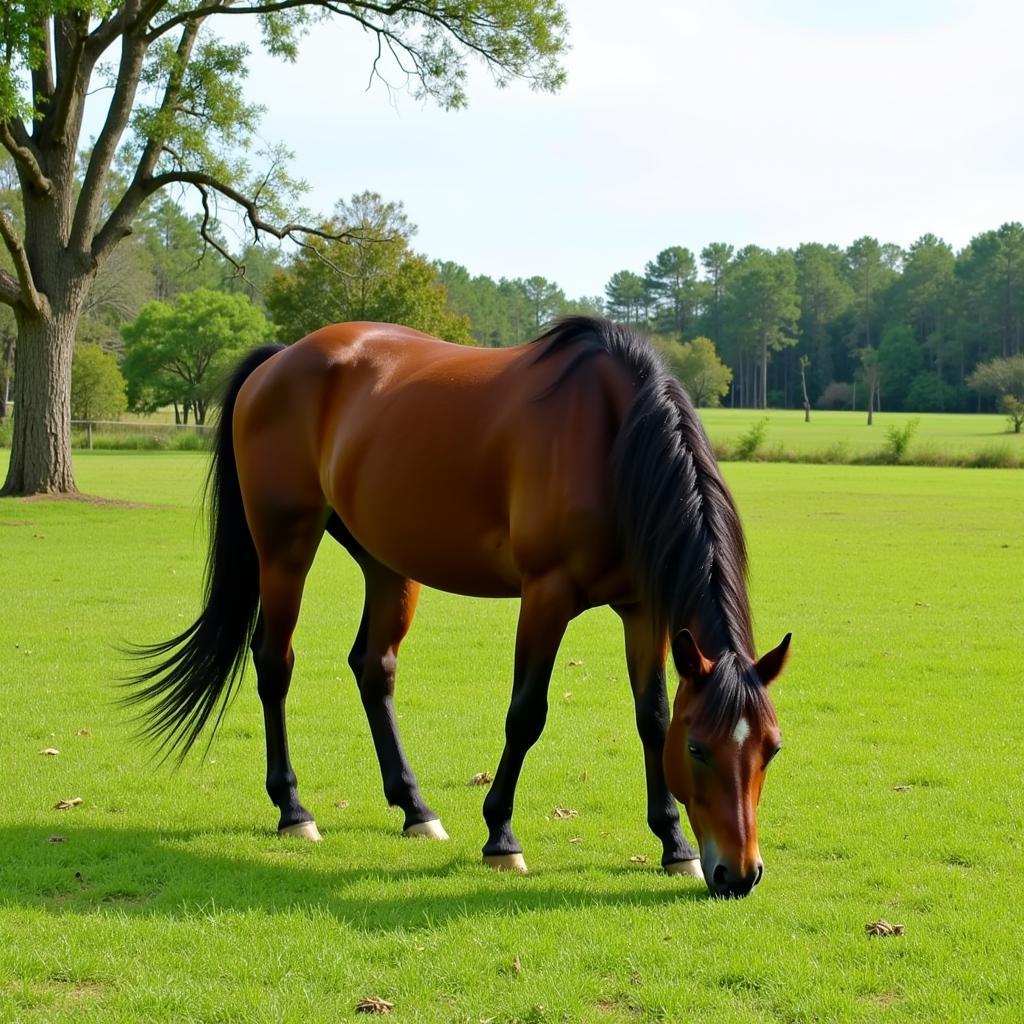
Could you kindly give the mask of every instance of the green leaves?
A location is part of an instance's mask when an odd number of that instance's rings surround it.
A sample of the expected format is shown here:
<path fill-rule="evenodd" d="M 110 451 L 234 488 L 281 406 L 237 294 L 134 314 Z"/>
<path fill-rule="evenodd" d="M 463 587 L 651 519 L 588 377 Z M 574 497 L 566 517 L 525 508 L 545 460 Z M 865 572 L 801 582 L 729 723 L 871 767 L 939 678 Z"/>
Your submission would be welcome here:
<path fill-rule="evenodd" d="M 144 307 L 136 320 L 121 331 L 125 341 L 124 373 L 127 379 L 132 407 L 140 411 L 148 411 L 171 402 L 189 405 L 196 409 L 198 422 L 203 422 L 207 405 L 214 397 L 230 365 L 245 351 L 271 339 L 274 330 L 259 309 L 245 296 L 201 289 L 178 296 L 174 303 L 151 302 Z"/>
<path fill-rule="evenodd" d="M 435 267 L 410 249 L 409 240 L 416 230 L 406 217 L 401 203 L 387 203 L 377 193 L 364 192 L 335 207 L 335 218 L 324 228 L 335 234 L 348 233 L 348 239 L 335 241 L 313 240 L 295 255 L 287 272 L 274 276 L 267 290 L 267 304 L 283 340 L 291 342 L 326 324 L 348 320 L 372 320 L 399 323 L 459 343 L 472 343 L 467 319 L 448 308 L 447 294 Z"/>

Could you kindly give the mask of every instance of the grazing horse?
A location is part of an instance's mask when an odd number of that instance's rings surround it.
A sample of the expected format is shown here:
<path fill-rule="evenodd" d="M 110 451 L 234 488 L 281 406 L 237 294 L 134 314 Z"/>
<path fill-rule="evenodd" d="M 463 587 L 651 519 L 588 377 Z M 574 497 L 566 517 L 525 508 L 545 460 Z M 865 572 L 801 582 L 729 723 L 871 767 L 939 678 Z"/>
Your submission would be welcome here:
<path fill-rule="evenodd" d="M 702 875 L 713 895 L 745 895 L 761 880 L 756 811 L 768 763 L 780 747 L 780 733 L 766 687 L 783 669 L 790 637 L 757 661 L 747 594 L 745 548 L 739 517 L 687 395 L 643 339 L 626 327 L 596 318 L 570 316 L 527 345 L 501 350 L 462 348 L 399 326 L 367 323 L 329 325 L 293 345 L 260 348 L 241 362 L 226 392 L 209 480 L 211 535 L 204 609 L 192 626 L 164 643 L 137 649 L 159 663 L 137 675 L 129 703 L 145 703 L 146 732 L 183 756 L 212 716 L 217 726 L 251 649 L 265 718 L 268 795 L 281 812 L 279 832 L 320 839 L 313 816 L 300 801 L 286 741 L 285 704 L 294 662 L 291 642 L 307 573 L 325 531 L 348 550 L 366 577 L 363 617 L 349 658 L 372 734 L 387 800 L 405 811 L 405 834 L 447 839 L 437 815 L 426 803 L 400 741 L 393 702 L 397 653 L 414 615 L 420 585 L 477 597 L 520 597 L 514 673 L 503 753 L 482 809 L 488 830 L 483 859 L 496 869 L 527 870 L 512 828 L 514 794 L 525 757 L 544 729 L 550 675 L 567 623 L 587 608 L 609 604 L 623 620 L 628 671 L 645 762 L 648 824 L 663 846 L 662 864 L 668 872 Z M 669 649 L 680 681 L 670 717 L 664 670 Z M 683 835 L 674 796 L 684 803 L 700 849 L 700 858 Z"/>

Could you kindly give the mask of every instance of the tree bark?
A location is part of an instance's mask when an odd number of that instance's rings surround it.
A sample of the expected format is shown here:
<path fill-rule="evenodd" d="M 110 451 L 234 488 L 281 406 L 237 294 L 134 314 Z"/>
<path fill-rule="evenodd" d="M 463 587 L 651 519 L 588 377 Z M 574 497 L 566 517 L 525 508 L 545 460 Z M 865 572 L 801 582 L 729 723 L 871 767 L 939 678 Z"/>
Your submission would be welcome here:
<path fill-rule="evenodd" d="M 805 417 L 805 422 L 810 422 L 811 416 L 811 408 L 808 395 L 806 381 L 806 373 L 807 363 L 804 357 L 801 357 L 800 364 L 801 381 L 803 397 L 803 406 Z"/>
<path fill-rule="evenodd" d="M 14 426 L 10 465 L 0 496 L 75 492 L 70 446 L 70 402 L 71 370 L 77 313 L 45 318 L 18 311 L 18 340 L 15 351 Z"/>

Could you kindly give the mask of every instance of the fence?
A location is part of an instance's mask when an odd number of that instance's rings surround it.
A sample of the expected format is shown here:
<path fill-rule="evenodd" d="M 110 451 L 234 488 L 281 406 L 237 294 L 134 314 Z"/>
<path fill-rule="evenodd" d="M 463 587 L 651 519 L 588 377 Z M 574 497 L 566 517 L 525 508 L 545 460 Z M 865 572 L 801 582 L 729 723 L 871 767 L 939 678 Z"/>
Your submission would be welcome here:
<path fill-rule="evenodd" d="M 188 450 L 206 447 L 213 430 L 213 425 L 160 423 L 140 421 L 101 421 L 71 420 L 73 447 L 129 449 L 149 449 L 176 448 Z"/>

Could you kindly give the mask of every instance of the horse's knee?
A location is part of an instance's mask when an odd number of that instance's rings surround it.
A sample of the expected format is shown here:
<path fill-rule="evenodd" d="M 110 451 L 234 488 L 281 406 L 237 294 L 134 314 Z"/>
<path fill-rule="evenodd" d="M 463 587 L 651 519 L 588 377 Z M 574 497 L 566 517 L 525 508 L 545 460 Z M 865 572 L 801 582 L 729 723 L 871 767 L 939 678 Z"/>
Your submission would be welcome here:
<path fill-rule="evenodd" d="M 365 670 L 366 662 L 366 657 L 365 650 L 359 647 L 353 647 L 348 656 L 347 661 L 348 665 L 354 676 L 358 684 Z"/>
<path fill-rule="evenodd" d="M 394 654 L 390 652 L 378 658 L 363 658 L 359 670 L 356 674 L 358 690 L 364 704 L 374 704 L 393 694 L 397 660 Z"/>
<path fill-rule="evenodd" d="M 543 731 L 546 721 L 548 706 L 546 698 L 542 695 L 538 697 L 526 693 L 515 696 L 511 704 L 506 719 L 506 740 L 509 744 L 526 749 L 536 743 Z"/>
<path fill-rule="evenodd" d="M 284 700 L 287 695 L 294 665 L 294 654 L 290 650 L 284 655 L 268 650 L 262 646 L 253 651 L 253 659 L 257 674 L 257 691 L 262 703 Z"/>
<path fill-rule="evenodd" d="M 642 744 L 646 747 L 663 747 L 666 739 L 668 723 L 665 715 L 661 713 L 659 709 L 646 704 L 638 704 L 636 711 L 636 726 Z"/>

